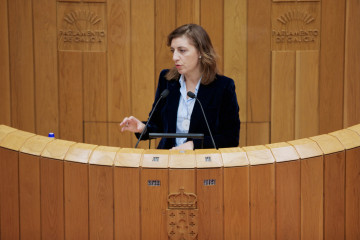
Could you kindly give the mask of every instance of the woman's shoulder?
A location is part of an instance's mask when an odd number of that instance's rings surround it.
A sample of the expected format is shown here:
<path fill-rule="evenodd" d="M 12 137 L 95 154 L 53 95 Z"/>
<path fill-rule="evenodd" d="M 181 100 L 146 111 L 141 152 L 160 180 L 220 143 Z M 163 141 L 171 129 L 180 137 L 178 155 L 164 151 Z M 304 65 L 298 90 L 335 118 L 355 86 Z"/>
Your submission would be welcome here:
<path fill-rule="evenodd" d="M 216 78 L 214 82 L 218 87 L 222 86 L 222 87 L 226 88 L 230 87 L 231 88 L 235 86 L 234 80 L 233 79 L 223 75 L 218 74 L 217 73 Z"/>

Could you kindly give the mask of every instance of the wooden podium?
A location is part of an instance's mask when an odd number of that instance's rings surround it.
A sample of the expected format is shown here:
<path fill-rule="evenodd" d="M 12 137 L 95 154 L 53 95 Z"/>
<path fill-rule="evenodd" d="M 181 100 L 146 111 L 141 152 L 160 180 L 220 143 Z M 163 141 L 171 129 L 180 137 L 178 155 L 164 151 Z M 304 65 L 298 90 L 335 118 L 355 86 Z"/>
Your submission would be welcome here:
<path fill-rule="evenodd" d="M 327 134 L 309 138 L 274 144 L 248 147 L 213 150 L 178 151 L 131 149 L 93 145 L 48 138 L 0 125 L 0 225 L 1 239 L 141 239 L 145 240 L 174 239 L 275 239 L 360 239 L 360 125 Z"/>

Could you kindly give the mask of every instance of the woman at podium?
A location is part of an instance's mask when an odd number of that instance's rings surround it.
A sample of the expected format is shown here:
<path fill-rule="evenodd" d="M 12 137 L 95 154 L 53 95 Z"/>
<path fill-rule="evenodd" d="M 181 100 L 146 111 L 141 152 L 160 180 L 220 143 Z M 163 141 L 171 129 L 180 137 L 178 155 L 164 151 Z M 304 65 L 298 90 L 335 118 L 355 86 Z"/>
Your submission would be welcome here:
<path fill-rule="evenodd" d="M 210 39 L 207 33 L 201 26 L 194 24 L 187 24 L 177 28 L 168 35 L 167 43 L 172 53 L 174 64 L 172 69 L 163 70 L 160 74 L 154 102 L 147 125 L 134 116 L 126 117 L 120 124 L 122 131 L 130 131 L 135 133 L 138 138 L 142 135 L 141 141 L 149 138 L 149 133 L 204 133 L 203 148 L 226 147 L 238 147 L 240 126 L 239 109 L 233 80 L 218 73 L 216 55 Z M 201 148 L 201 139 L 179 138 L 162 138 L 158 145 L 158 149 L 196 149 Z"/>

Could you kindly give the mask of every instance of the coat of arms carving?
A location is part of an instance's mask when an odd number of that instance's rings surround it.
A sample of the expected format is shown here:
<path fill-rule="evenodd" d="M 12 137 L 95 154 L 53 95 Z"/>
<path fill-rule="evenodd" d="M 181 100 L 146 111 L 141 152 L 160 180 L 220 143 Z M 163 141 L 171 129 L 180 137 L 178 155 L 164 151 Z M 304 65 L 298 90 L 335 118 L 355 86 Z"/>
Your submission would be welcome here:
<path fill-rule="evenodd" d="M 168 195 L 167 223 L 168 235 L 170 240 L 193 240 L 197 238 L 198 232 L 198 217 L 197 200 L 197 196 L 192 193 L 188 193 L 184 192 L 184 188 L 180 188 L 179 193 L 172 193 Z"/>

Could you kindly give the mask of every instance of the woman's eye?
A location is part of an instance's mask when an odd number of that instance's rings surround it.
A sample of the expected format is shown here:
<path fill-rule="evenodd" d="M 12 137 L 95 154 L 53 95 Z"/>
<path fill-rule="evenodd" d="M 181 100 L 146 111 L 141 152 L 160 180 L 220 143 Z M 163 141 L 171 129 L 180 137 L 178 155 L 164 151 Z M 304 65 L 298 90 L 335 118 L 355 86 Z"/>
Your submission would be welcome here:
<path fill-rule="evenodd" d="M 180 49 L 181 54 L 182 53 L 186 52 L 186 50 Z"/>

